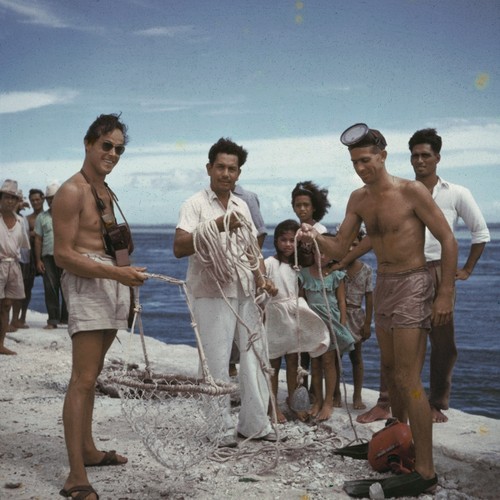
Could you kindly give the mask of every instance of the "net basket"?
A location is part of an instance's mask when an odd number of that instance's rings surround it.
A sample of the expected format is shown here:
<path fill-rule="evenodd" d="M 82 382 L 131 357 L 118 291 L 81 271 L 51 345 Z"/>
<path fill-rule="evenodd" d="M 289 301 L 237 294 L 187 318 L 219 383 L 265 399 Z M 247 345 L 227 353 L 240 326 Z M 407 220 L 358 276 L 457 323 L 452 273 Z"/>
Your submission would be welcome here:
<path fill-rule="evenodd" d="M 216 451 L 225 431 L 223 409 L 229 407 L 231 398 L 240 391 L 237 384 L 214 380 L 209 372 L 184 282 L 167 276 L 148 274 L 148 277 L 157 278 L 183 288 L 192 319 L 192 324 L 196 337 L 202 377 L 198 378 L 177 374 L 159 374 L 152 371 L 148 359 L 140 314 L 139 294 L 136 290 L 134 319 L 131 332 L 138 323 L 146 366 L 144 370 L 124 366 L 120 369 L 115 369 L 103 375 L 107 385 L 113 386 L 120 398 L 122 412 L 133 429 L 141 438 L 145 446 L 156 460 L 169 469 L 183 469 L 208 457 Z"/>

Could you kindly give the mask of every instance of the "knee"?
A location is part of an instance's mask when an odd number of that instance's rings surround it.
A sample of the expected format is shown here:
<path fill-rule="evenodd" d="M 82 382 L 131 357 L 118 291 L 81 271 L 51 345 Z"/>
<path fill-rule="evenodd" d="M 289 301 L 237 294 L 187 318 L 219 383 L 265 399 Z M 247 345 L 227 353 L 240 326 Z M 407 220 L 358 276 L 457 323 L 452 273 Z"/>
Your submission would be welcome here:
<path fill-rule="evenodd" d="M 12 300 L 8 298 L 3 298 L 5 299 L 1 299 L 1 312 L 6 313 L 8 313 L 12 305 Z"/>
<path fill-rule="evenodd" d="M 84 371 L 86 372 L 73 373 L 70 381 L 70 385 L 75 389 L 80 392 L 87 394 L 91 393 L 95 390 L 95 386 L 98 374 L 97 372 L 91 371 Z"/>
<path fill-rule="evenodd" d="M 336 365 L 336 363 L 335 358 L 331 357 L 324 356 L 322 360 L 322 365 L 324 369 L 329 368 L 335 367 Z"/>

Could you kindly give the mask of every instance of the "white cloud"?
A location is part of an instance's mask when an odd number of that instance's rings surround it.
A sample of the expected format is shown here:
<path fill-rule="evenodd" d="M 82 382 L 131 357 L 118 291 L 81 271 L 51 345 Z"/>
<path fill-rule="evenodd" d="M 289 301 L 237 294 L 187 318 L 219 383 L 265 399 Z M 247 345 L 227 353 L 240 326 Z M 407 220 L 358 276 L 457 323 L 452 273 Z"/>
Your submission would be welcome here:
<path fill-rule="evenodd" d="M 294 216 L 291 206 L 290 192 L 297 182 L 310 179 L 329 190 L 329 199 L 332 206 L 325 220 L 329 224 L 342 220 L 350 193 L 362 184 L 353 169 L 347 152 L 338 139 L 340 130 L 331 134 L 311 137 L 295 137 L 240 141 L 249 152 L 247 163 L 243 166 L 240 181 L 246 188 L 258 193 L 266 222 L 273 223 Z M 172 142 L 127 148 L 127 153 L 109 177 L 109 183 L 116 192 L 127 218 L 133 223 L 175 223 L 180 206 L 184 200 L 209 183 L 205 168 L 210 142 Z M 445 139 L 446 150 L 439 167 L 441 171 L 448 168 L 474 168 L 480 175 L 481 167 L 500 164 L 500 154 L 497 147 L 497 139 L 500 135 L 500 124 L 494 124 L 453 126 L 439 131 Z M 76 160 L 67 160 L 3 164 L 3 175 L 17 179 L 22 189 L 26 191 L 33 187 L 45 187 L 53 178 L 66 179 L 80 168 L 84 156 L 78 156 Z M 412 178 L 407 142 L 413 130 L 384 131 L 389 144 L 388 171 L 403 177 Z M 478 191 L 477 196 L 488 220 L 497 220 L 498 202 L 482 198 Z M 485 179 L 484 185 L 497 181 Z"/>
<path fill-rule="evenodd" d="M 160 37 L 174 39 L 178 39 L 190 42 L 204 42 L 210 40 L 210 36 L 206 33 L 197 29 L 194 25 L 179 25 L 177 26 L 157 26 L 141 30 L 137 30 L 133 33 L 138 36 L 149 37 Z"/>
<path fill-rule="evenodd" d="M 62 90 L 40 91 L 16 92 L 0 93 L 0 114 L 9 113 L 14 113 L 51 105 L 57 105 L 66 104 L 73 101 L 78 94 L 77 91 L 61 89 Z"/>
<path fill-rule="evenodd" d="M 146 36 L 151 36 L 155 37 L 157 36 L 173 38 L 180 35 L 192 34 L 194 31 L 194 25 L 182 25 L 180 26 L 162 26 L 154 27 L 142 30 L 135 31 L 135 35 Z"/>
<path fill-rule="evenodd" d="M 70 26 L 56 14 L 52 12 L 50 8 L 40 2 L 36 2 L 19 0 L 0 0 L 0 6 L 12 11 L 19 15 L 23 18 L 23 22 L 31 24 L 41 25 L 46 27 L 57 28 L 66 28 Z"/>
<path fill-rule="evenodd" d="M 212 100 L 199 100 L 177 99 L 165 99 L 145 100 L 141 101 L 141 105 L 146 111 L 155 112 L 160 112 L 177 111 L 189 109 L 206 108 L 212 108 L 216 110 L 219 110 L 221 106 L 226 106 L 232 109 L 232 107 L 239 105 L 245 102 L 244 97 L 236 97 L 231 99 L 227 99 L 222 101 Z"/>

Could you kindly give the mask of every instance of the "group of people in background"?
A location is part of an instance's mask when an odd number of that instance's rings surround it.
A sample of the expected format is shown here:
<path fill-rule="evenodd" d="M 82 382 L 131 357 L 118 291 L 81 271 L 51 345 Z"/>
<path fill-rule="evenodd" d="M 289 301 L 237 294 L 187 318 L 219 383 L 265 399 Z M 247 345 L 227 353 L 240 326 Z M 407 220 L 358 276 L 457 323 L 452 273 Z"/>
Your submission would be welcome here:
<path fill-rule="evenodd" d="M 210 148 L 206 170 L 210 185 L 182 203 L 174 240 L 174 256 L 189 259 L 186 281 L 209 370 L 216 379 L 228 380 L 238 361 L 241 402 L 237 422 L 233 421 L 228 400 L 224 416 L 225 432 L 219 446 L 235 447 L 240 439 L 277 441 L 276 424 L 287 421 L 278 401 L 275 414 L 269 401 L 277 397 L 279 368 L 285 358 L 289 405 L 299 420 L 329 420 L 336 405 L 340 405 L 339 370 L 343 353 L 348 354 L 353 366 L 353 408 L 365 409 L 361 392 L 363 384 L 362 342 L 370 337 L 373 316 L 381 357 L 381 396 L 376 406 L 357 418 L 362 423 L 394 416 L 410 423 L 415 445 L 415 470 L 398 481 L 408 495 L 432 490 L 438 482 L 432 459 L 432 422 L 447 421 L 442 411 L 448 408 L 452 371 L 456 356 L 453 322 L 454 280 L 469 278 L 489 238 L 488 228 L 469 190 L 443 180 L 435 171 L 440 160 L 441 139 L 433 128 L 417 131 L 408 142 L 416 182 L 393 176 L 386 171 L 387 141 L 379 131 L 358 123 L 343 133 L 340 141 L 347 146 L 354 169 L 365 185 L 351 194 L 343 222 L 332 235 L 321 222 L 329 209 L 328 191 L 311 181 L 298 182 L 290 196 L 295 217 L 279 222 L 274 233 L 275 254 L 265 259 L 261 255 L 255 268 L 238 267 L 226 283 L 215 283 L 195 248 L 199 228 L 209 225 L 224 246 L 246 220 L 261 249 L 266 233 L 257 195 L 243 189 L 238 182 L 248 151 L 228 138 L 222 138 Z M 24 328 L 27 302 L 36 272 L 43 274 L 50 329 L 66 322 L 72 340 L 73 365 L 62 417 L 71 471 L 60 493 L 64 497 L 98 498 L 87 477 L 86 467 L 98 465 L 124 465 L 128 460 L 114 451 L 99 451 L 93 442 L 92 425 L 95 382 L 118 329 L 126 327 L 130 301 L 129 288 L 142 285 L 146 279 L 145 269 L 117 262 L 118 251 L 133 251 L 127 223 L 125 242 L 116 239 L 115 195 L 104 181 L 123 155 L 128 140 L 127 129 L 118 115 L 100 115 L 89 128 L 84 138 L 85 156 L 82 168 L 61 186 L 49 185 L 45 194 L 49 209 L 43 213 L 44 194 L 38 190 L 29 191 L 33 213 L 26 219 L 18 215 L 25 205 L 15 180 L 5 180 L 0 191 L 0 283 L 1 317 L 0 354 L 15 354 L 3 345 L 9 325 Z M 457 268 L 457 246 L 452 230 L 460 217 L 472 233 L 471 248 L 463 268 Z M 431 340 L 431 385 L 429 399 L 422 386 L 421 377 L 428 334 Z M 293 396 L 303 383 L 311 392 L 311 407 L 306 410 L 293 408 Z M 377 277 L 359 257 L 373 248 L 377 261 Z M 268 387 L 262 362 L 275 369 Z M 269 299 L 259 304 L 255 300 L 256 293 L 266 293 Z M 61 285 L 68 305 L 56 301 Z M 9 311 L 17 300 L 19 307 L 9 323 Z"/>
<path fill-rule="evenodd" d="M 47 186 L 45 193 L 37 188 L 30 189 L 27 201 L 16 180 L 5 179 L 0 190 L 0 267 L 1 271 L 0 292 L 0 354 L 17 354 L 4 345 L 6 333 L 28 328 L 26 317 L 36 276 L 42 275 L 48 317 L 46 329 L 56 328 L 59 324 L 66 325 L 68 316 L 60 284 L 62 269 L 55 264 L 54 255 L 54 240 L 52 222 L 51 205 L 59 184 L 54 182 Z M 25 217 L 21 212 L 31 206 L 33 212 Z M 44 202 L 49 206 L 44 212 Z"/>

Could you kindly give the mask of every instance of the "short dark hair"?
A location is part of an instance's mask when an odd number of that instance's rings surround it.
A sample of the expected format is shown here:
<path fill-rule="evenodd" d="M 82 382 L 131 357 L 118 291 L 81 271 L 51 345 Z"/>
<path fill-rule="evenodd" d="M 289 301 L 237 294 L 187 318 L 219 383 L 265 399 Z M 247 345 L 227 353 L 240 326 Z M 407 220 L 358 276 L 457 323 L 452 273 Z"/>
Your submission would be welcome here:
<path fill-rule="evenodd" d="M 321 221 L 324 216 L 328 211 L 331 205 L 328 199 L 328 189 L 324 188 L 320 188 L 310 180 L 297 183 L 292 192 L 292 209 L 296 197 L 302 195 L 306 195 L 310 197 L 313 208 L 313 219 L 318 222 Z"/>
<path fill-rule="evenodd" d="M 277 241 L 280 236 L 286 232 L 290 231 L 295 234 L 298 230 L 300 228 L 300 224 L 295 220 L 291 219 L 287 219 L 279 223 L 276 227 L 274 233 L 274 245 L 275 249 L 281 263 L 281 253 L 277 245 Z M 287 259 L 290 264 L 294 262 L 294 255 L 292 255 Z"/>
<path fill-rule="evenodd" d="M 223 138 L 221 137 L 210 149 L 208 154 L 209 162 L 212 165 L 215 161 L 216 158 L 219 153 L 223 153 L 232 155 L 236 155 L 238 158 L 238 166 L 242 167 L 246 161 L 248 153 L 243 147 L 236 144 L 229 138 Z"/>
<path fill-rule="evenodd" d="M 96 119 L 90 126 L 84 138 L 85 141 L 90 144 L 94 144 L 101 136 L 112 132 L 116 129 L 118 129 L 122 132 L 124 139 L 124 146 L 128 143 L 129 138 L 127 132 L 128 128 L 124 123 L 120 121 L 121 113 L 117 114 L 102 114 L 96 118 Z"/>
<path fill-rule="evenodd" d="M 429 144 L 434 152 L 434 153 L 439 154 L 441 150 L 442 146 L 442 139 L 437 133 L 436 128 L 427 128 L 416 131 L 412 136 L 409 141 L 409 148 L 411 152 L 415 146 L 419 144 Z"/>
<path fill-rule="evenodd" d="M 355 143 L 348 146 L 348 150 L 350 151 L 357 148 L 371 147 L 372 153 L 377 153 L 385 149 L 387 145 L 387 141 L 383 135 L 379 130 L 370 128 L 367 134 L 359 141 Z"/>
<path fill-rule="evenodd" d="M 41 190 L 36 188 L 31 188 L 33 189 L 30 189 L 28 197 L 29 198 L 34 195 L 39 194 L 42 198 L 46 197 L 44 195 L 44 192 Z"/>

